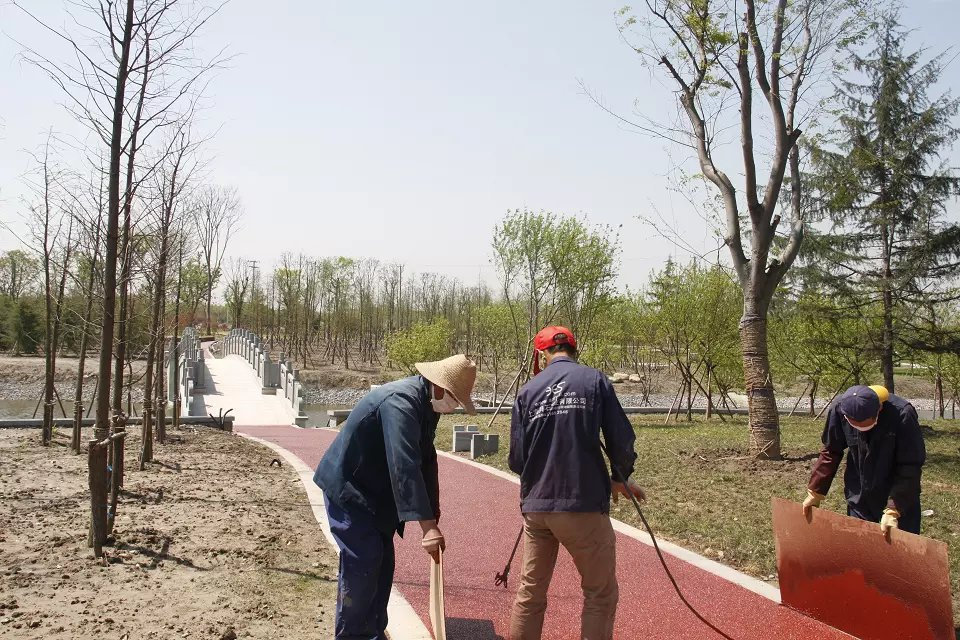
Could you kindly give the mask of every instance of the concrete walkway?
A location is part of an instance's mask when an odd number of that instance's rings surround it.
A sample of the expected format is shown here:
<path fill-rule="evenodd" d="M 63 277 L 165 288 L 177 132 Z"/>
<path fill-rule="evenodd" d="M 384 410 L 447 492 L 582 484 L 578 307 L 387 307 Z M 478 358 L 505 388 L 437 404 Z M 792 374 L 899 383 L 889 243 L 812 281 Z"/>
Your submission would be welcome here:
<path fill-rule="evenodd" d="M 237 355 L 230 355 L 219 359 L 212 356 L 207 350 L 205 360 L 207 371 L 202 394 L 195 395 L 191 413 L 219 415 L 219 410 L 233 409 L 232 414 L 235 418 L 234 427 L 249 425 L 293 425 L 295 416 L 290 403 L 284 398 L 275 393 L 263 395 L 261 384 L 255 372 L 243 358 Z"/>
<path fill-rule="evenodd" d="M 518 483 L 511 475 L 444 453 L 439 460 L 442 517 L 439 523 L 448 543 L 445 556 L 447 633 L 451 639 L 492 640 L 507 638 L 510 609 L 517 586 L 522 553 L 517 555 L 507 590 L 494 584 L 495 574 L 502 570 L 521 525 Z M 778 604 L 778 593 L 773 587 L 673 545 L 668 545 L 668 562 L 688 599 L 715 625 L 733 640 L 828 640 L 850 637 Z M 310 473 L 338 432 L 326 429 L 301 429 L 293 426 L 293 412 L 280 397 L 262 395 L 259 381 L 245 360 L 235 355 L 220 359 L 207 357 L 208 378 L 202 406 L 216 416 L 219 409 L 234 408 L 234 431 L 261 439 L 296 462 L 302 479 L 310 490 Z M 626 524 L 616 522 L 620 599 L 615 630 L 615 638 L 711 640 L 724 637 L 704 626 L 680 603 L 644 534 Z M 429 560 L 420 547 L 419 532 L 412 526 L 405 539 L 396 539 L 395 599 L 402 607 L 393 607 L 390 629 L 392 640 L 428 639 Z M 577 573 L 566 551 L 562 551 L 550 589 L 543 639 L 564 640 L 577 637 L 582 600 Z M 322 493 L 308 490 L 317 518 L 323 523 Z"/>

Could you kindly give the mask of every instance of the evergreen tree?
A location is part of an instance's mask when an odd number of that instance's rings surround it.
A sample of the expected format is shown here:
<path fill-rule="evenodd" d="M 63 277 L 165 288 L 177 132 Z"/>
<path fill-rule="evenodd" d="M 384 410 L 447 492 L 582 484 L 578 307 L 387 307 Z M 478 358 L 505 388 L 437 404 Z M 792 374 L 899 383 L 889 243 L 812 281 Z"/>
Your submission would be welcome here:
<path fill-rule="evenodd" d="M 827 145 L 812 145 L 813 174 L 810 179 L 814 207 L 831 223 L 828 231 L 817 235 L 807 244 L 806 262 L 817 271 L 817 281 L 807 282 L 838 296 L 861 314 L 872 315 L 880 329 L 874 343 L 880 358 L 884 384 L 893 392 L 895 356 L 902 326 L 897 317 L 908 316 L 913 305 L 929 301 L 935 284 L 956 274 L 960 227 L 945 222 L 945 204 L 957 193 L 960 183 L 942 158 L 959 134 L 952 122 L 958 110 L 958 101 L 947 94 L 934 98 L 929 95 L 943 68 L 942 55 L 922 63 L 922 51 L 905 52 L 906 32 L 899 23 L 896 9 L 882 16 L 874 27 L 874 49 L 865 55 L 851 54 L 852 69 L 862 77 L 862 82 L 847 79 L 838 88 L 844 108 L 838 117 L 839 131 L 827 138 Z"/>

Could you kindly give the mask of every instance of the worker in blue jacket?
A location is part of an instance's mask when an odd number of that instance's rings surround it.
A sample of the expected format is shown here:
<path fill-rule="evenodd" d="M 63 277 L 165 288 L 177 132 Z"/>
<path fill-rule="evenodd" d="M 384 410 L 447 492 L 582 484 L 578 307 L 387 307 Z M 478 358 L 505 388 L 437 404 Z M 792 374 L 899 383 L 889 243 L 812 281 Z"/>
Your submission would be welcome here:
<path fill-rule="evenodd" d="M 618 599 L 615 560 L 615 536 L 609 516 L 609 497 L 632 494 L 643 501 L 645 492 L 627 477 L 635 471 L 634 432 L 607 377 L 600 371 L 577 363 L 577 341 L 568 328 L 554 326 L 543 329 L 534 339 L 534 349 L 545 356 L 547 366 L 520 389 L 512 413 L 509 467 L 520 475 L 524 549 L 522 573 L 510 620 L 510 640 L 535 640 L 541 637 L 549 585 L 561 543 L 568 550 L 581 576 L 584 601 L 579 639 L 588 640 L 611 640 Z M 612 465 L 609 472 L 601 448 L 601 433 Z"/>
<path fill-rule="evenodd" d="M 893 527 L 919 535 L 921 520 L 920 505 L 921 473 L 925 458 L 925 448 L 916 410 L 907 400 L 889 393 L 886 387 L 857 385 L 849 388 L 830 409 L 822 436 L 822 449 L 812 471 L 803 505 L 804 513 L 809 517 L 813 508 L 819 506 L 829 489 L 845 452 L 849 450 L 844 477 L 844 490 L 849 516 L 880 523 L 881 532 L 886 535 Z"/>
<path fill-rule="evenodd" d="M 417 522 L 422 530 L 422 548 L 437 560 L 446 543 L 437 523 L 440 515 L 437 453 L 433 443 L 440 414 L 450 413 L 460 405 L 470 414 L 476 413 L 471 397 L 476 375 L 475 364 L 461 354 L 440 361 L 415 364 L 418 375 L 383 385 L 367 394 L 357 403 L 315 471 L 314 482 L 324 491 L 329 525 L 340 549 L 339 580 L 334 637 L 345 640 L 386 640 L 387 606 L 392 585 L 395 559 L 393 541 L 394 531 L 403 536 L 405 522 Z"/>

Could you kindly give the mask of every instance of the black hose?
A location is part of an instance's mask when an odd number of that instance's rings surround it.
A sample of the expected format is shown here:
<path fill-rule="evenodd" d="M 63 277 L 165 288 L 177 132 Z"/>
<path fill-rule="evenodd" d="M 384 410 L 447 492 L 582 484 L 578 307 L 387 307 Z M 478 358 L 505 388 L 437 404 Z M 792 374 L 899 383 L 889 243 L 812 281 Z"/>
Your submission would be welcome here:
<path fill-rule="evenodd" d="M 627 488 L 627 492 L 645 528 L 650 536 L 652 543 L 660 562 L 676 593 L 685 606 L 705 625 L 726 640 L 734 640 L 733 638 L 721 630 L 703 616 L 685 597 L 667 564 L 652 530 L 642 511 L 639 503 L 632 491 Z M 620 469 L 616 467 L 611 456 L 601 440 L 600 445 L 610 461 L 611 466 L 618 476 L 622 479 L 625 486 L 629 478 L 629 474 L 623 474 Z"/>

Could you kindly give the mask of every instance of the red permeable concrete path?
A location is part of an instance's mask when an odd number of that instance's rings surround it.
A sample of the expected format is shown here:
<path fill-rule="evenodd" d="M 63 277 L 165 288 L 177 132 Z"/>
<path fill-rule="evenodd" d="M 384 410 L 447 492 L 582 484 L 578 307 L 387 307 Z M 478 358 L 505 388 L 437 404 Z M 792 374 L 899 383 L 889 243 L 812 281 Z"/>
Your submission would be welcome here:
<path fill-rule="evenodd" d="M 516 591 L 522 553 L 518 552 L 507 589 L 494 585 L 495 574 L 503 569 L 521 525 L 518 485 L 507 479 L 461 461 L 442 456 L 439 461 L 442 517 L 440 523 L 448 547 L 444 556 L 447 635 L 453 639 L 488 640 L 507 638 L 510 608 Z M 667 554 L 667 562 L 688 599 L 709 620 L 733 640 L 825 640 L 851 637 L 727 580 Z M 617 533 L 617 555 L 620 596 L 614 636 L 619 639 L 712 640 L 723 637 L 704 625 L 680 602 L 651 547 L 629 536 Z M 543 639 L 568 640 L 578 638 L 582 598 L 577 571 L 565 550 L 561 552 L 550 588 Z M 404 540 L 396 540 L 397 562 L 394 585 L 428 627 L 429 561 L 420 546 L 420 532 L 413 526 Z M 288 450 L 314 468 L 336 435 L 333 430 L 239 426 L 235 430 L 269 441 Z"/>

